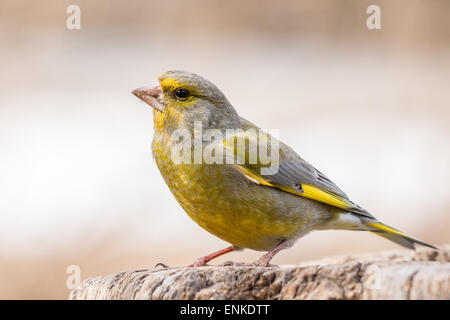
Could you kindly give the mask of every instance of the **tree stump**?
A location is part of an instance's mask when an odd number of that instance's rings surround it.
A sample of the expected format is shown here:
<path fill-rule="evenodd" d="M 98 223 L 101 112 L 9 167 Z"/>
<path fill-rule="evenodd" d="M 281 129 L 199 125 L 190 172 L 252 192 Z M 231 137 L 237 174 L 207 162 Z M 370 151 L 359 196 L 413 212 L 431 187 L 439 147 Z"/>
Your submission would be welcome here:
<path fill-rule="evenodd" d="M 242 299 L 419 299 L 450 299 L 450 244 L 437 251 L 426 248 L 420 248 L 415 251 L 399 250 L 370 255 L 330 258 L 316 262 L 306 263 L 296 266 L 289 265 L 277 267 L 229 267 L 211 266 L 195 268 L 180 267 L 176 268 L 119 272 L 115 274 L 90 278 L 84 281 L 70 293 L 70 299 Z"/>

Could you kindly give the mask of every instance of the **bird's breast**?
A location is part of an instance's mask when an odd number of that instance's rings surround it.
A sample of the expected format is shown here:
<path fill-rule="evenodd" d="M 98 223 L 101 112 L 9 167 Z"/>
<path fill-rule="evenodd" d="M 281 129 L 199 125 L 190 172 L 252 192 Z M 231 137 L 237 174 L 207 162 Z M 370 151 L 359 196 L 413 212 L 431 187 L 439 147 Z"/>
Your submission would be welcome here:
<path fill-rule="evenodd" d="M 258 185 L 248 180 L 237 170 L 230 165 L 222 164 L 176 164 L 172 161 L 170 152 L 173 143 L 166 135 L 155 132 L 152 148 L 153 154 L 161 174 L 172 193 L 190 217 L 203 228 L 222 239 L 239 247 L 250 248 L 257 250 L 268 250 L 274 247 L 280 240 L 295 238 L 301 233 L 307 232 L 313 223 L 314 211 L 312 207 L 297 205 L 298 197 L 273 188 Z"/>

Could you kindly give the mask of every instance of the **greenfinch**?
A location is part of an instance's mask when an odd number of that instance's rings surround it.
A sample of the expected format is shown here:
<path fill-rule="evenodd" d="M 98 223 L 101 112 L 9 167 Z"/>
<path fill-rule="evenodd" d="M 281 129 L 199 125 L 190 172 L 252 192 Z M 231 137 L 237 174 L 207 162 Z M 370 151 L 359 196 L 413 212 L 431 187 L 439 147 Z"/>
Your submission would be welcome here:
<path fill-rule="evenodd" d="M 411 237 L 382 223 L 367 211 L 350 200 L 343 191 L 321 172 L 304 160 L 294 151 L 275 137 L 239 116 L 235 109 L 220 90 L 211 82 L 193 73 L 182 71 L 167 71 L 158 77 L 154 84 L 134 90 L 133 94 L 153 107 L 154 129 L 152 152 L 163 178 L 174 196 L 189 216 L 205 230 L 231 244 L 226 248 L 197 259 L 190 266 L 203 266 L 216 257 L 235 250 L 246 248 L 268 252 L 250 265 L 267 266 L 276 253 L 293 245 L 295 241 L 313 230 L 330 230 L 337 229 L 370 231 L 405 247 L 414 249 L 416 244 L 436 248 L 431 245 Z M 259 152 L 251 152 L 263 149 L 260 141 L 271 145 L 265 150 L 276 156 L 270 164 Z M 212 132 L 209 137 L 202 135 L 195 137 L 199 126 L 203 132 Z M 214 157 L 214 161 L 205 158 L 206 153 Z M 180 154 L 180 150 L 186 153 L 174 158 L 174 152 Z M 249 146 L 254 142 L 258 145 L 254 150 Z M 239 138 L 244 139 L 244 143 L 238 143 Z"/>

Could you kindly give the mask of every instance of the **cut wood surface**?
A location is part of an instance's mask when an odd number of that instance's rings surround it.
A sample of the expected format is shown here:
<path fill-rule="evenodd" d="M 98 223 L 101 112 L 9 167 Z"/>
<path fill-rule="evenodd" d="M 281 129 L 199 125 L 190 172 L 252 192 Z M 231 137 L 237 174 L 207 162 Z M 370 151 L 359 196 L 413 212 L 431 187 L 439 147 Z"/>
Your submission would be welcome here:
<path fill-rule="evenodd" d="M 399 250 L 367 255 L 335 257 L 296 265 L 285 265 L 278 267 L 229 267 L 211 266 L 195 268 L 180 267 L 176 268 L 130 271 L 90 278 L 84 281 L 70 293 L 70 299 L 450 299 L 450 245 L 445 245 L 438 252 L 427 248 L 420 248 L 416 251 Z"/>

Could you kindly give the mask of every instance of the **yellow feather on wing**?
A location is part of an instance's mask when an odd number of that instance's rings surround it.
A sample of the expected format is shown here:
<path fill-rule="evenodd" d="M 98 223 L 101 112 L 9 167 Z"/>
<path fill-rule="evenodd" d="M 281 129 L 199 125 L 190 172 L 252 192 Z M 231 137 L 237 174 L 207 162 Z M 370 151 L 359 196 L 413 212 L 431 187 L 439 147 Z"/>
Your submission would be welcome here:
<path fill-rule="evenodd" d="M 236 164 L 235 160 L 234 165 L 240 172 L 250 180 L 259 184 L 280 189 L 287 192 L 359 214 L 369 217 L 374 217 L 365 210 L 353 203 L 333 182 L 307 162 L 301 158 L 289 147 L 277 139 L 278 150 L 274 150 L 279 153 L 277 161 L 278 171 L 271 175 L 261 175 L 261 169 L 271 165 L 261 164 L 259 152 L 256 157 L 256 163 L 250 163 Z M 250 145 L 258 145 L 262 142 L 268 144 L 275 138 L 249 122 L 242 118 L 244 132 L 239 132 L 233 136 L 228 137 L 223 142 L 223 144 L 236 160 L 239 155 L 241 159 L 251 160 L 250 152 L 252 149 Z M 236 143 L 239 138 L 244 138 L 246 143 Z M 271 152 L 275 151 L 268 146 L 267 150 Z"/>
<path fill-rule="evenodd" d="M 294 189 L 294 188 L 282 185 L 273 184 L 268 181 L 262 176 L 258 175 L 242 166 L 237 166 L 238 170 L 246 176 L 250 180 L 266 186 L 274 187 L 293 194 L 310 199 L 314 200 L 336 207 L 346 210 L 350 209 L 351 207 L 348 202 L 344 199 L 338 196 L 311 185 L 305 184 L 300 185 L 303 192 Z"/>
<path fill-rule="evenodd" d="M 336 195 L 326 191 L 320 189 L 320 188 L 311 185 L 305 184 L 301 184 L 304 193 L 299 195 L 304 197 L 322 202 L 339 208 L 346 209 L 350 208 L 348 201 Z"/>

